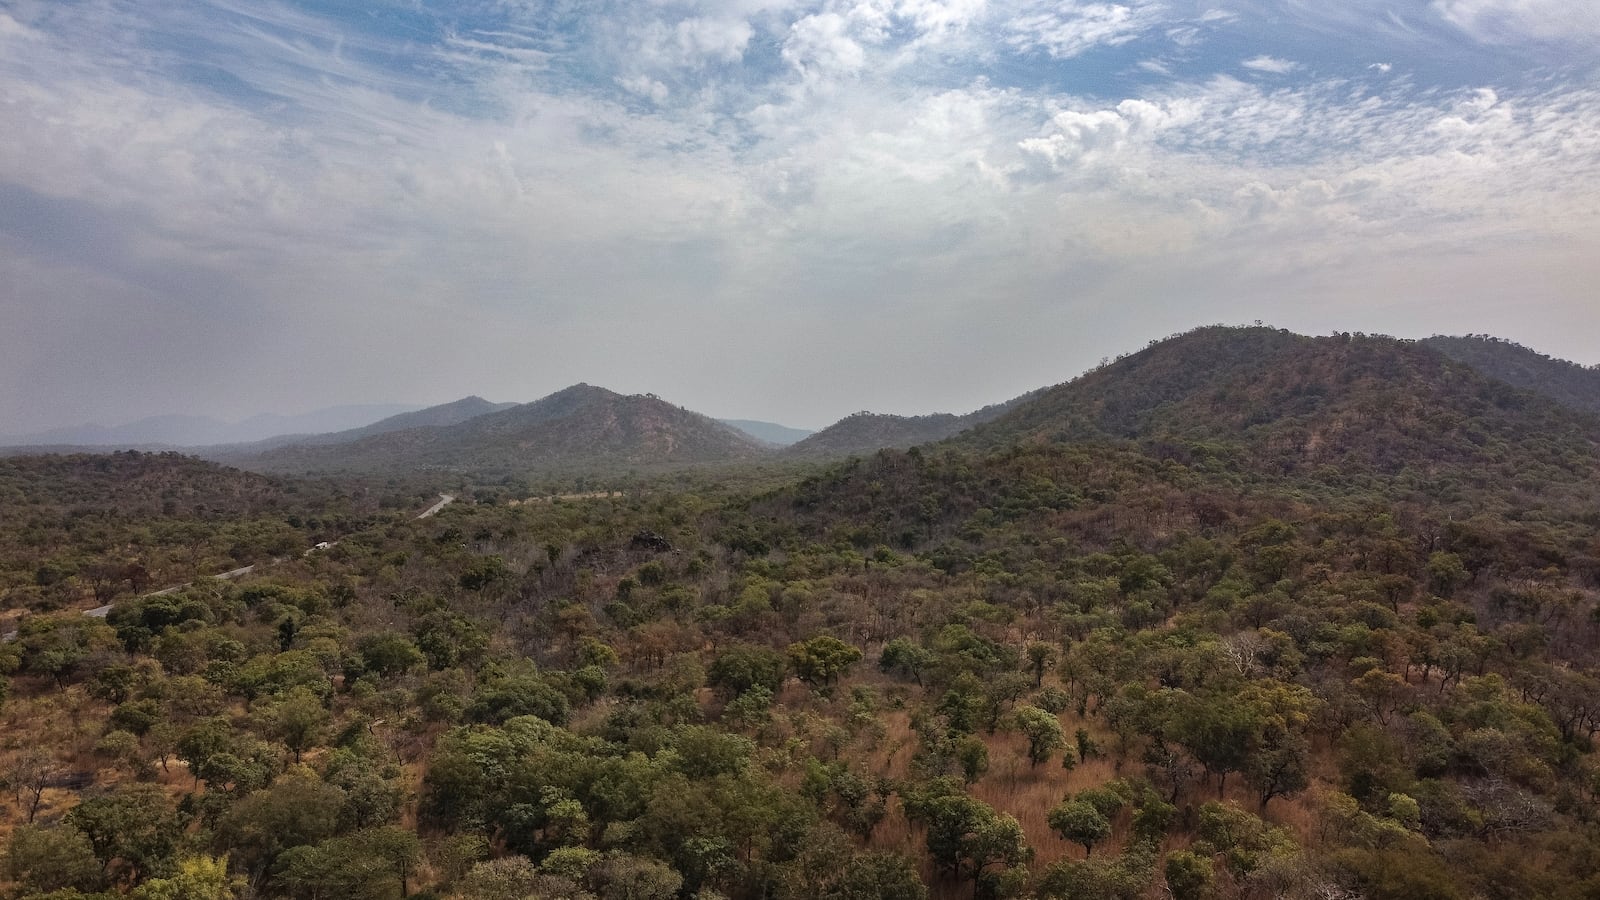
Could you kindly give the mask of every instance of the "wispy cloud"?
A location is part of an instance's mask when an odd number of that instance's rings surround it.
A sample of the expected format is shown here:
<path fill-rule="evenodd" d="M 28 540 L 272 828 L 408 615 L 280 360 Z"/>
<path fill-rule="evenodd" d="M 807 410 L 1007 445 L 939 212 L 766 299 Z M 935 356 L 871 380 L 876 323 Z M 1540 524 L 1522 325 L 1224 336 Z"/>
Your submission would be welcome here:
<path fill-rule="evenodd" d="M 1600 4 L 1568 0 L 1432 0 L 1432 7 L 1445 19 L 1481 42 L 1488 43 L 1528 40 L 1571 42 L 1591 42 L 1600 36 Z"/>
<path fill-rule="evenodd" d="M 1240 62 L 1242 66 L 1253 71 L 1278 75 L 1285 75 L 1299 68 L 1299 63 L 1266 55 L 1259 55 Z"/>
<path fill-rule="evenodd" d="M 1163 21 L 1165 4 L 1149 0 L 1132 0 L 1128 3 L 1074 2 L 1041 4 L 1042 8 L 1026 10 L 1010 23 L 1012 45 L 1024 50 L 1039 49 L 1058 59 L 1075 57 L 1097 46 L 1117 46 L 1131 42 Z"/>

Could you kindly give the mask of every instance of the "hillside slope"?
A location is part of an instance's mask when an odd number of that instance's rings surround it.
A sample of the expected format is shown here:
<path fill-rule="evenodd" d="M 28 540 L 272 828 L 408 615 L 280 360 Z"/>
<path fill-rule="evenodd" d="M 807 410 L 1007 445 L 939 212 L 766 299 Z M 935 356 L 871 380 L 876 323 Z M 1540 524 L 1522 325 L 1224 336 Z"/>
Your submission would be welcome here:
<path fill-rule="evenodd" d="M 225 462 L 262 453 L 285 446 L 318 446 L 349 443 L 372 436 L 415 428 L 451 426 L 479 416 L 513 407 L 516 403 L 494 403 L 473 395 L 451 402 L 398 414 L 361 427 L 319 434 L 284 434 L 245 444 L 233 444 L 200 448 L 199 456 Z"/>
<path fill-rule="evenodd" d="M 409 428 L 326 447 L 287 447 L 262 454 L 247 463 L 254 467 L 275 470 L 368 470 L 445 469 L 463 471 L 562 470 L 660 464 L 687 464 L 755 458 L 769 451 L 757 439 L 719 422 L 648 395 L 626 396 L 582 383 L 533 402 L 482 415 L 452 425 Z"/>
<path fill-rule="evenodd" d="M 1419 342 L 1473 368 L 1485 375 L 1523 389 L 1542 394 L 1571 409 L 1600 414 L 1600 368 L 1591 368 L 1545 355 L 1516 343 L 1486 336 L 1434 336 Z"/>
<path fill-rule="evenodd" d="M 1262 328 L 1213 328 L 1169 339 L 1038 396 L 957 440 L 971 446 L 997 447 L 1022 441 L 1125 440 L 1172 445 L 1175 453 L 1243 452 L 1257 469 L 1302 472 L 1322 465 L 1357 466 L 1379 472 L 1420 471 L 1469 462 L 1551 466 L 1592 471 L 1600 426 L 1542 396 L 1510 387 L 1419 343 L 1351 334 L 1313 338 Z"/>
<path fill-rule="evenodd" d="M 919 416 L 902 416 L 864 412 L 853 414 L 794 444 L 785 451 L 791 456 L 822 457 L 869 453 L 881 449 L 902 449 L 946 439 L 986 422 L 991 421 L 1038 395 L 1039 390 L 1002 403 L 991 405 L 965 415 L 942 413 Z"/>

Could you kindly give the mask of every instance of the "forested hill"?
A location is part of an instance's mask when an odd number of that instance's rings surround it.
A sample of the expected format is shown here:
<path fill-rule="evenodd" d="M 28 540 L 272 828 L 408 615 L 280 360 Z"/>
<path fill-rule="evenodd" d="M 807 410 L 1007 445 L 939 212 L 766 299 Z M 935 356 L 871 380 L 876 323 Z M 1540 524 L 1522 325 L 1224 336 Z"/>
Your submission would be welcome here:
<path fill-rule="evenodd" d="M 1434 336 L 1420 342 L 1491 377 L 1517 387 L 1543 394 L 1572 409 L 1600 414 L 1600 367 L 1586 367 L 1546 355 L 1515 343 L 1487 336 Z"/>
<path fill-rule="evenodd" d="M 269 470 L 336 470 L 381 471 L 429 469 L 478 472 L 513 472 L 607 470 L 620 466 L 692 464 L 756 458 L 770 452 L 759 440 L 730 426 L 648 395 L 625 396 L 590 385 L 576 385 L 534 402 L 478 416 L 449 426 L 404 429 L 330 447 L 285 447 L 240 463 Z"/>
<path fill-rule="evenodd" d="M 785 454 L 797 457 L 834 457 L 865 453 L 888 448 L 901 449 L 946 439 L 986 422 L 992 421 L 1026 402 L 1040 392 L 1036 391 L 1002 403 L 994 404 L 964 415 L 934 414 L 919 416 L 903 416 L 862 412 L 849 416 L 787 448 Z"/>
<path fill-rule="evenodd" d="M 796 456 L 840 456 L 886 448 L 903 448 L 945 439 L 969 427 L 962 417 L 951 414 L 933 414 L 921 416 L 901 416 L 863 411 L 849 416 L 790 446 L 785 453 Z"/>
<path fill-rule="evenodd" d="M 514 407 L 515 403 L 494 403 L 474 395 L 447 403 L 398 414 L 358 428 L 318 434 L 285 434 L 246 444 L 221 445 L 201 448 L 197 451 L 200 455 L 226 462 L 235 459 L 247 459 L 255 455 L 284 446 L 314 446 L 349 443 L 372 436 L 416 428 L 452 426 L 478 416 Z"/>
<path fill-rule="evenodd" d="M 424 498 L 394 489 L 387 498 L 363 485 L 267 477 L 168 452 L 125 451 L 102 454 L 39 455 L 0 458 L 0 613 L 100 604 L 129 593 L 160 588 L 248 565 L 301 554 L 314 543 L 336 539 L 386 517 L 385 508 L 420 509 Z"/>
<path fill-rule="evenodd" d="M 1147 445 L 1164 444 L 1179 453 L 1232 453 L 1259 470 L 1309 471 L 1326 464 L 1389 473 L 1406 469 L 1425 473 L 1443 466 L 1490 463 L 1529 473 L 1544 466 L 1580 473 L 1593 472 L 1600 422 L 1577 415 L 1544 396 L 1510 387 L 1419 343 L 1365 335 L 1307 337 L 1270 329 L 1213 327 L 1168 339 L 1047 392 L 957 439 L 966 446 L 1001 447 L 1027 441 L 1135 440 Z"/>
<path fill-rule="evenodd" d="M 168 457 L 23 461 L 7 495 L 42 499 L 0 523 L 6 602 L 24 612 L 0 650 L 1 889 L 20 898 L 464 900 L 970 900 L 1587 900 L 1600 892 L 1600 481 L 1592 418 L 1486 377 L 1419 344 L 1355 336 L 1310 339 L 1264 329 L 1206 329 L 1162 343 L 1046 393 L 960 439 L 803 470 L 751 493 L 701 470 L 622 478 L 621 489 L 532 496 L 521 479 L 481 478 L 436 514 L 338 518 L 357 490 L 323 498 L 338 543 L 307 553 L 315 483 L 267 479 Z M 475 446 L 558 451 L 569 445 L 650 447 L 697 424 L 650 402 L 584 387 L 468 422 Z M 156 545 L 171 566 L 272 549 L 273 565 L 155 597 L 130 584 L 129 554 Z M 123 481 L 177 505 L 124 516 L 94 508 Z M 92 587 L 116 601 L 103 621 L 66 601 Z M 416 436 L 411 462 L 452 449 Z"/>

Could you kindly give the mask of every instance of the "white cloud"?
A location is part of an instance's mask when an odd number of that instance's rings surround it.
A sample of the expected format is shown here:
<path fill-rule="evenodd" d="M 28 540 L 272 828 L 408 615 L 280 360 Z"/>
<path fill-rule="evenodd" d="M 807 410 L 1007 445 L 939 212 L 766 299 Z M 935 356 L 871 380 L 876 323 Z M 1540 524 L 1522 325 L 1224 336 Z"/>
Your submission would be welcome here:
<path fill-rule="evenodd" d="M 895 8 L 895 14 L 909 21 L 923 34 L 936 36 L 964 29 L 974 22 L 986 9 L 987 0 L 900 0 Z"/>
<path fill-rule="evenodd" d="M 678 22 L 675 29 L 679 46 L 686 55 L 697 56 L 724 63 L 736 62 L 740 60 L 753 34 L 753 29 L 747 21 L 703 18 L 692 18 Z"/>
<path fill-rule="evenodd" d="M 803 73 L 836 72 L 849 73 L 861 69 L 866 61 L 866 50 L 852 35 L 851 23 L 846 17 L 837 13 L 829 12 L 805 17 L 794 23 L 783 46 L 782 57 Z"/>
<path fill-rule="evenodd" d="M 1591 41 L 1600 36 L 1600 5 L 1588 0 L 1432 0 L 1432 8 L 1448 22 L 1482 42 L 1491 43 L 1529 39 L 1551 41 Z"/>
<path fill-rule="evenodd" d="M 1393 68 L 1392 64 L 1384 62 L 1370 64 L 1366 67 L 1370 70 L 1374 70 L 1382 74 L 1388 74 Z"/>
<path fill-rule="evenodd" d="M 136 353 L 161 356 L 166 393 L 147 385 L 105 406 L 179 398 L 197 408 L 225 392 L 255 405 L 331 382 L 349 386 L 335 401 L 480 393 L 521 400 L 579 378 L 662 394 L 693 405 L 763 410 L 762 398 L 825 395 L 765 413 L 816 423 L 859 406 L 977 405 L 1064 376 L 1054 342 L 1139 336 L 1217 319 L 1274 318 L 1275 297 L 1318 296 L 1320 317 L 1359 309 L 1363 295 L 1456 302 L 1431 285 L 1465 264 L 1536 275 L 1551 293 L 1541 309 L 1590 307 L 1600 177 L 1600 97 L 1591 86 L 1549 80 L 1538 91 L 1487 84 L 1422 91 L 1384 79 L 1382 92 L 1293 70 L 1284 79 L 1177 81 L 1153 59 L 1142 77 L 1097 80 L 1094 96 L 1075 92 L 1071 57 L 1173 24 L 1156 5 L 816 0 L 796 8 L 727 1 L 678 21 L 665 3 L 593 26 L 607 38 L 577 52 L 539 34 L 463 30 L 448 46 L 336 45 L 341 30 L 261 6 L 271 21 L 178 23 L 160 6 L 65 6 L 48 29 L 32 19 L 0 27 L 0 186 L 66 226 L 37 228 L 0 203 L 0 319 L 0 384 L 64 383 L 102 358 L 138 371 Z M 137 49 L 149 32 L 171 35 L 240 82 L 237 95 L 182 80 Z M 804 385 L 772 370 L 771 347 L 838 347 L 831 371 Z M 138 311 L 146 350 L 102 325 L 111 309 Z M 1022 52 L 1050 77 L 1003 80 Z M 23 391 L 0 391 L 0 419 L 21 414 Z M 220 360 L 218 336 L 249 333 Z M 431 366 L 395 368 L 393 359 L 429 358 Z M 82 403 L 115 393 L 103 378 Z M 1082 336 L 1088 318 L 1112 330 Z"/>
<path fill-rule="evenodd" d="M 644 75 L 640 75 L 629 78 L 618 78 L 617 83 L 626 90 L 639 96 L 647 98 L 658 104 L 666 101 L 670 95 L 670 89 L 664 84 Z"/>
<path fill-rule="evenodd" d="M 1259 55 L 1241 62 L 1244 68 L 1259 72 L 1280 75 L 1285 75 L 1299 68 L 1299 63 L 1266 55 Z"/>
<path fill-rule="evenodd" d="M 1043 50 L 1056 59 L 1075 57 L 1097 46 L 1114 46 L 1127 43 L 1160 24 L 1166 11 L 1164 4 L 1147 0 L 1133 0 L 1126 4 L 1069 0 L 1028 9 L 1009 23 L 1010 43 L 1022 50 Z"/>

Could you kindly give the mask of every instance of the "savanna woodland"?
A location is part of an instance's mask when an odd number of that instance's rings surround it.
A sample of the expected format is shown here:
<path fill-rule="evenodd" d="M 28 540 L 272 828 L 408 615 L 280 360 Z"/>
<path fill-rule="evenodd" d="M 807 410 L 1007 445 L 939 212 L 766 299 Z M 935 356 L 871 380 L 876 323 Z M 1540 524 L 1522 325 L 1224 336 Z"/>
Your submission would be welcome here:
<path fill-rule="evenodd" d="M 161 900 L 459 898 L 470 900 L 1089 898 L 1600 898 L 1600 605 L 1600 418 L 1530 378 L 1518 385 L 1443 345 L 1346 334 L 1309 339 L 1270 329 L 1216 327 L 1178 336 L 1018 402 L 946 440 L 831 459 L 770 454 L 715 465 L 597 465 L 593 471 L 420 469 L 260 475 L 173 453 L 62 454 L 0 458 L 0 589 L 5 593 L 0 880 L 8 897 Z M 1472 339 L 1475 355 L 1557 365 L 1511 344 Z M 1593 372 L 1569 366 L 1574 394 L 1592 405 Z M 443 491 L 457 500 L 422 518 Z"/>

